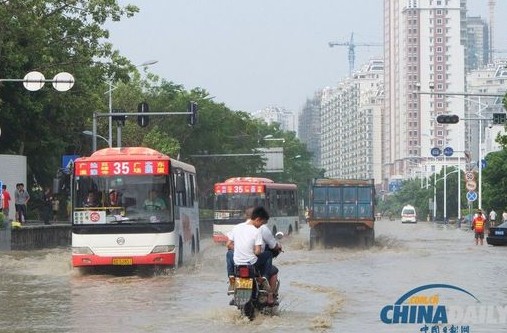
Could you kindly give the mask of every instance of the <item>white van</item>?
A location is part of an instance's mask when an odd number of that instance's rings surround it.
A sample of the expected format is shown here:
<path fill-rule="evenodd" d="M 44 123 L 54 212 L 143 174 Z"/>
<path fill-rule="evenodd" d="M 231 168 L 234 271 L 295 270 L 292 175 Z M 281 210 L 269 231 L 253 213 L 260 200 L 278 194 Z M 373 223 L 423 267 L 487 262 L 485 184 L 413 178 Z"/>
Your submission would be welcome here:
<path fill-rule="evenodd" d="M 417 223 L 417 219 L 416 212 L 414 207 L 410 205 L 407 205 L 403 207 L 401 214 L 401 222 L 404 223 Z"/>

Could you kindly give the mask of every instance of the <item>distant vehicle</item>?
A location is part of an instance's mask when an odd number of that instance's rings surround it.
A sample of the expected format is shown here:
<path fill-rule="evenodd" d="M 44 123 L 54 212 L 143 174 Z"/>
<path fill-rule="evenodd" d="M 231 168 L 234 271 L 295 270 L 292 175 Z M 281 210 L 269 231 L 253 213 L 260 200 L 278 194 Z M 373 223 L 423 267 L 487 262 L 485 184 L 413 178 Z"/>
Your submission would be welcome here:
<path fill-rule="evenodd" d="M 414 207 L 410 205 L 407 205 L 403 207 L 401 214 L 401 222 L 404 223 L 417 223 L 417 218 L 416 211 Z"/>
<path fill-rule="evenodd" d="M 497 226 L 489 228 L 489 232 L 486 238 L 487 244 L 497 246 L 503 245 L 507 245 L 507 222 L 505 222 Z"/>
<path fill-rule="evenodd" d="M 227 179 L 223 182 L 214 184 L 214 211 L 213 240 L 217 243 L 225 243 L 227 240 L 227 233 L 231 231 L 234 226 L 246 220 L 245 213 L 246 209 L 257 206 L 262 206 L 268 209 L 270 216 L 267 226 L 271 229 L 274 236 L 278 231 L 288 235 L 299 230 L 298 188 L 296 184 L 286 183 L 278 183 L 268 178 L 254 177 L 236 177 Z"/>
<path fill-rule="evenodd" d="M 310 251 L 319 243 L 325 246 L 335 245 L 352 242 L 368 248 L 374 244 L 375 200 L 374 180 L 338 179 L 321 178 L 312 180 L 309 201 L 310 209 L 308 221 L 310 228 Z"/>

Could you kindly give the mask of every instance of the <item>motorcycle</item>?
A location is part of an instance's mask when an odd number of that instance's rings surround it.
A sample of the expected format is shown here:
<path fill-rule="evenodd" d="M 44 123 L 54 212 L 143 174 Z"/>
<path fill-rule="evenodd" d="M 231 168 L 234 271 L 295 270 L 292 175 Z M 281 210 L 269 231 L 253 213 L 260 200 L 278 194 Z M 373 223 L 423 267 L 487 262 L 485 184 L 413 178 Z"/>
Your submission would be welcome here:
<path fill-rule="evenodd" d="M 241 315 L 253 320 L 257 312 L 269 315 L 275 314 L 278 309 L 278 293 L 280 282 L 277 278 L 276 285 L 272 288 L 274 304 L 268 304 L 268 299 L 269 283 L 265 278 L 261 276 L 253 265 L 235 265 L 235 275 L 230 277 L 229 283 L 234 287 L 227 293 L 233 295 L 233 299 L 230 304 L 235 306 L 240 310 Z M 284 236 L 282 232 L 278 232 L 275 236 L 276 239 L 280 239 Z M 280 251 L 273 251 L 273 258 L 277 257 Z"/>

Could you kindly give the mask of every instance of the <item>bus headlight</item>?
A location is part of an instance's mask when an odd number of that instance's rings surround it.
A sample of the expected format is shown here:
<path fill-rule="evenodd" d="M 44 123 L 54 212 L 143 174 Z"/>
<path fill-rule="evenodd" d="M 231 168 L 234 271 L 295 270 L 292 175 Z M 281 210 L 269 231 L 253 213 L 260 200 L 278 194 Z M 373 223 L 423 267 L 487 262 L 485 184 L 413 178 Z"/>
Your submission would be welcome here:
<path fill-rule="evenodd" d="M 152 253 L 156 253 L 173 252 L 175 248 L 175 246 L 174 245 L 156 245 L 151 252 Z"/>
<path fill-rule="evenodd" d="M 77 255 L 92 255 L 94 254 L 92 250 L 88 247 L 72 247 L 72 254 Z"/>

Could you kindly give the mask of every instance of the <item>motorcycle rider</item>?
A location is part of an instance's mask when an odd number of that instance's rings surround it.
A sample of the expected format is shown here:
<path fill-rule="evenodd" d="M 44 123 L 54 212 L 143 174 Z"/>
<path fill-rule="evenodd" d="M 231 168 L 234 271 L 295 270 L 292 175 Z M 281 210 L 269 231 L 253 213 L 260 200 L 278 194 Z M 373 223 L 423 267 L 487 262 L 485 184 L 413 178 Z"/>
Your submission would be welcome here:
<path fill-rule="evenodd" d="M 234 264 L 239 265 L 245 264 L 249 265 L 253 264 L 263 277 L 268 281 L 274 277 L 276 283 L 278 269 L 272 267 L 272 259 L 273 253 L 270 251 L 263 251 L 263 234 L 260 228 L 269 220 L 269 215 L 264 207 L 257 207 L 252 210 L 250 218 L 246 222 L 236 225 L 229 234 L 229 239 L 226 244 L 228 251 L 226 257 L 227 265 L 227 269 L 229 277 L 234 276 Z M 271 286 L 266 286 L 268 293 L 268 304 L 273 304 L 273 294 Z"/>

